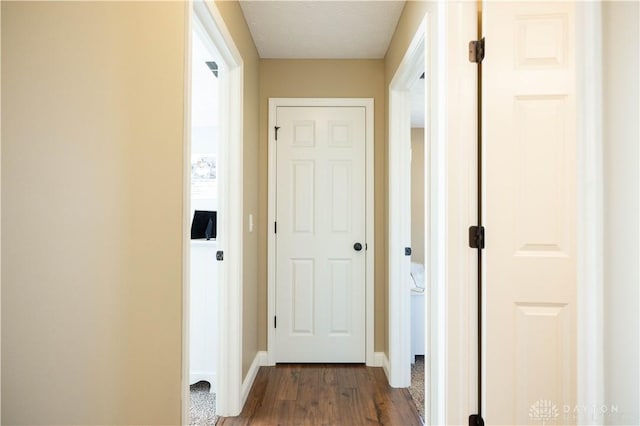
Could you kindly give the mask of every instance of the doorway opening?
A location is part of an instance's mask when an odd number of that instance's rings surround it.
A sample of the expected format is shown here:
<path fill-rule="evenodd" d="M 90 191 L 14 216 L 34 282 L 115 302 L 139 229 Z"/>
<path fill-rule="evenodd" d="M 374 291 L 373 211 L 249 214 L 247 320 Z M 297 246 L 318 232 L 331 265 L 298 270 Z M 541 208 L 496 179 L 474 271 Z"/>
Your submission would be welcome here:
<path fill-rule="evenodd" d="M 189 270 L 190 305 L 189 318 L 189 348 L 190 424 L 216 424 L 216 385 L 217 355 L 219 348 L 217 324 L 218 286 L 218 265 L 216 261 L 217 243 L 217 214 L 219 210 L 218 189 L 218 146 L 220 142 L 220 75 L 227 71 L 220 66 L 222 62 L 219 53 L 205 31 L 202 23 L 196 14 L 193 19 L 191 38 L 191 115 L 190 126 L 191 136 L 190 175 L 190 215 L 191 221 L 189 255 L 190 259 Z"/>
<path fill-rule="evenodd" d="M 242 405 L 241 385 L 242 381 L 242 284 L 243 162 L 242 113 L 243 61 L 214 3 L 200 1 L 185 3 L 187 21 L 185 39 L 185 129 L 183 161 L 183 231 L 182 424 L 211 422 L 214 416 L 234 416 L 240 413 Z M 193 414 L 205 416 L 199 419 L 191 418 L 191 384 L 199 384 L 193 390 L 202 410 Z M 215 392 L 215 409 L 211 396 Z"/>
<path fill-rule="evenodd" d="M 426 328 L 425 313 L 426 309 L 425 252 L 425 175 L 427 171 L 425 160 L 425 155 L 428 150 L 425 137 L 425 71 L 410 87 L 411 119 L 411 151 L 410 160 L 411 179 L 410 222 L 411 226 L 410 237 L 410 279 L 409 283 L 410 301 L 410 356 L 409 360 L 411 372 L 409 391 L 422 418 L 425 419 L 425 378 Z"/>
<path fill-rule="evenodd" d="M 374 245 L 373 226 L 373 99 L 299 99 L 272 98 L 269 102 L 269 222 L 273 226 L 268 239 L 268 319 L 268 363 L 291 362 L 323 362 L 364 362 L 368 365 L 374 365 L 373 338 Z M 289 258 L 284 257 L 285 250 L 301 239 L 312 238 L 316 229 L 323 229 L 334 238 L 314 253 L 300 252 L 317 246 L 311 243 L 297 245 L 298 250 L 288 250 Z M 321 349 L 325 341 L 343 339 L 346 345 L 342 354 L 335 351 L 318 354 L 307 350 L 312 344 Z M 330 291 L 314 284 L 326 279 L 331 282 Z M 308 344 L 292 345 L 292 339 L 308 340 Z M 329 275 L 323 279 L 321 269 L 329 271 Z M 277 334 L 277 330 L 290 330 L 284 333 Z M 343 117 L 339 110 L 349 113 Z"/>
<path fill-rule="evenodd" d="M 426 325 L 426 289 L 419 295 L 420 287 L 427 288 L 427 281 L 423 279 L 421 285 L 413 280 L 419 277 L 419 262 L 411 262 L 417 260 L 422 262 L 423 268 L 429 269 L 429 257 L 424 245 L 427 235 L 425 201 L 429 199 L 427 188 L 428 152 L 424 149 L 428 144 L 429 136 L 428 123 L 425 119 L 425 109 L 428 104 L 427 82 L 429 78 L 425 52 L 426 18 L 414 38 L 390 85 L 389 182 L 389 370 L 389 381 L 392 387 L 409 387 L 411 383 L 411 367 L 415 360 L 412 353 L 412 343 L 424 355 L 428 350 L 428 345 L 418 348 L 420 343 L 426 343 L 426 328 L 417 326 L 419 319 L 412 320 L 412 315 L 424 315 L 422 325 Z M 421 185 L 412 185 L 412 138 L 418 139 L 422 135 L 422 146 L 416 141 L 416 149 L 422 148 L 422 161 L 415 160 L 423 167 Z M 422 220 L 414 218 L 416 223 L 412 224 L 412 192 L 417 189 L 422 186 Z M 423 87 L 422 94 L 416 93 L 414 102 L 422 102 L 421 106 L 412 107 L 412 91 L 417 91 Z M 419 232 L 419 224 L 422 224 L 422 234 L 412 242 L 412 231 Z M 416 110 L 414 115 L 422 115 L 422 120 L 412 120 L 412 110 Z M 417 127 L 412 131 L 412 124 L 423 126 L 421 130 Z M 416 323 L 413 337 L 411 324 Z M 413 273 L 412 263 L 416 264 Z"/>

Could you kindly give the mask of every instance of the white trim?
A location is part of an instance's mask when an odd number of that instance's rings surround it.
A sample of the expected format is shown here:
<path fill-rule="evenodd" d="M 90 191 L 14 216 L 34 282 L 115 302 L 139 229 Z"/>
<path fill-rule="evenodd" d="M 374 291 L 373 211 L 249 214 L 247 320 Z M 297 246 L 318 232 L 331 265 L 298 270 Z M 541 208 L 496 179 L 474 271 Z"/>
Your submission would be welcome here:
<path fill-rule="evenodd" d="M 185 91 L 185 128 L 183 206 L 183 286 L 182 409 L 182 422 L 187 425 L 189 421 L 189 338 L 189 258 L 190 242 L 188 238 L 190 226 L 190 134 L 191 75 L 190 71 L 192 18 L 197 15 L 207 34 L 221 56 L 221 68 L 228 72 L 220 74 L 221 102 L 229 108 L 221 108 L 221 124 L 222 139 L 229 143 L 220 144 L 218 156 L 222 160 L 219 164 L 219 196 L 222 201 L 218 216 L 219 229 L 217 238 L 219 250 L 224 250 L 225 260 L 218 265 L 218 282 L 228 284 L 219 286 L 218 321 L 219 350 L 216 387 L 219 391 L 216 400 L 216 414 L 223 416 L 236 416 L 242 410 L 241 398 L 242 368 L 242 310 L 243 260 L 242 244 L 243 235 L 243 60 L 214 2 L 208 1 L 186 2 L 186 36 Z"/>
<path fill-rule="evenodd" d="M 389 372 L 390 364 L 389 366 L 389 361 L 386 355 L 383 352 L 382 367 L 384 372 L 388 379 L 390 373 Z"/>
<path fill-rule="evenodd" d="M 388 381 L 389 375 L 389 360 L 384 352 L 375 352 L 374 355 L 374 362 L 370 365 L 368 366 L 373 367 L 382 367 Z"/>
<path fill-rule="evenodd" d="M 469 61 L 466 55 L 454 55 L 448 52 L 467 50 L 469 41 L 478 37 L 478 3 L 458 2 L 448 6 L 447 57 L 446 131 L 447 185 L 447 218 L 446 235 L 447 255 L 446 290 L 447 308 L 446 343 L 447 349 L 446 362 L 446 423 L 467 423 L 469 414 L 477 412 L 477 299 L 477 251 L 468 247 L 468 226 L 477 224 L 478 197 L 477 184 L 478 165 L 477 140 L 478 131 L 477 66 Z"/>
<path fill-rule="evenodd" d="M 375 352 L 374 355 L 374 360 L 370 367 L 383 367 L 386 363 L 388 367 L 388 360 L 385 353 L 383 352 Z"/>
<path fill-rule="evenodd" d="M 430 83 L 433 107 L 427 103 L 427 109 L 432 119 L 430 133 L 431 138 L 427 164 L 431 166 L 431 173 L 425 176 L 425 186 L 431 193 L 428 199 L 429 205 L 424 207 L 429 216 L 425 220 L 425 230 L 428 238 L 425 242 L 425 262 L 429 267 L 425 274 L 428 302 L 426 313 L 428 338 L 426 346 L 425 369 L 425 382 L 429 383 L 425 388 L 425 424 L 447 424 L 446 400 L 447 363 L 446 330 L 447 323 L 446 310 L 446 224 L 447 220 L 446 209 L 446 165 L 446 86 L 447 82 L 446 27 L 446 5 L 440 0 L 437 11 L 435 37 L 428 41 L 432 51 L 427 54 L 431 64 L 430 68 L 433 74 Z"/>
<path fill-rule="evenodd" d="M 241 394 L 241 405 L 244 406 L 259 370 L 261 366 L 267 365 L 268 359 L 267 352 L 263 351 L 258 351 L 255 356 L 250 366 L 246 376 L 242 383 Z"/>
<path fill-rule="evenodd" d="M 577 3 L 577 44 L 576 49 L 578 136 L 577 152 L 578 156 L 578 207 L 577 230 L 578 267 L 577 304 L 577 402 L 578 407 L 601 407 L 604 401 L 603 289 L 604 271 L 603 267 L 604 231 L 603 193 L 602 100 L 602 7 L 600 2 Z M 599 424 L 598 417 L 579 412 L 578 424 Z"/>
<path fill-rule="evenodd" d="M 389 326 L 389 382 L 392 387 L 407 387 L 411 385 L 410 335 L 410 297 L 408 282 L 410 275 L 410 257 L 404 255 L 404 247 L 411 247 L 411 120 L 410 89 L 418 80 L 421 74 L 425 71 L 425 84 L 429 82 L 428 77 L 431 73 L 425 66 L 426 16 L 414 37 L 390 84 L 389 91 L 389 154 L 388 158 L 389 170 L 388 232 L 389 248 L 388 292 L 389 316 L 388 320 Z M 429 190 L 425 187 L 425 200 L 429 200 Z M 425 263 L 430 264 L 429 260 L 425 257 Z M 425 173 L 430 169 L 426 166 Z M 427 104 L 431 101 L 425 98 Z"/>
<path fill-rule="evenodd" d="M 275 127 L 276 110 L 277 106 L 306 106 L 329 107 L 337 106 L 350 107 L 364 107 L 366 112 L 366 184 L 366 236 L 367 240 L 365 289 L 366 293 L 366 365 L 374 365 L 374 265 L 375 255 L 374 226 L 374 100 L 370 98 L 269 98 L 269 130 Z M 275 314 L 275 291 L 276 284 L 275 267 L 276 263 L 275 248 L 275 236 L 272 225 L 276 219 L 276 162 L 275 137 L 274 132 L 269 131 L 268 172 L 268 293 L 268 309 L 267 314 L 268 322 L 268 365 L 275 365 L 275 331 L 272 319 Z"/>

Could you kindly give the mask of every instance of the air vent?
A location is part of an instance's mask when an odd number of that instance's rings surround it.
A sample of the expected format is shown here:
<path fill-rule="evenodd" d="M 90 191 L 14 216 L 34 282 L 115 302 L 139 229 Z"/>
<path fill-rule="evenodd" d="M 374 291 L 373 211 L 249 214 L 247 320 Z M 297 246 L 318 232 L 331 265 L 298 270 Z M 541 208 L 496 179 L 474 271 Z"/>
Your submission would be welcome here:
<path fill-rule="evenodd" d="M 216 62 L 212 61 L 207 61 L 206 64 L 212 72 L 216 78 L 217 76 L 218 78 L 218 66 Z"/>

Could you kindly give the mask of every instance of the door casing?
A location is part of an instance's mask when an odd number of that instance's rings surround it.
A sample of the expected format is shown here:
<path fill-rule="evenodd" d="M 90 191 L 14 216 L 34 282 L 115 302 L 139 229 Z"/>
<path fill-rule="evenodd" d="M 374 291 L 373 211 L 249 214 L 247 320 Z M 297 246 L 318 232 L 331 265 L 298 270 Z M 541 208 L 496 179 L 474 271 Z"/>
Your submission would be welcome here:
<path fill-rule="evenodd" d="M 275 315 L 276 269 L 276 241 L 273 225 L 276 220 L 276 196 L 277 192 L 276 171 L 276 143 L 274 129 L 276 125 L 276 107 L 365 107 L 365 129 L 366 133 L 365 150 L 365 209 L 366 213 L 365 224 L 367 249 L 365 253 L 365 275 L 366 349 L 366 366 L 382 366 L 381 358 L 374 355 L 374 256 L 375 252 L 374 235 L 374 169 L 374 101 L 370 98 L 269 98 L 269 144 L 268 185 L 269 189 L 268 202 L 268 304 L 267 308 L 268 330 L 268 350 L 267 359 L 268 365 L 275 365 L 275 328 L 272 320 Z"/>
<path fill-rule="evenodd" d="M 189 329 L 190 289 L 189 282 L 191 214 L 190 210 L 191 126 L 191 34 L 193 27 L 193 20 L 197 17 L 222 59 L 222 69 L 226 69 L 226 75 L 220 75 L 220 93 L 222 105 L 221 112 L 221 139 L 229 142 L 220 144 L 218 155 L 219 160 L 219 192 L 221 200 L 218 218 L 218 249 L 224 251 L 224 261 L 218 264 L 218 279 L 220 283 L 243 283 L 243 120 L 243 63 L 242 58 L 215 4 L 208 2 L 185 2 L 185 103 L 183 169 L 183 264 L 182 289 L 183 308 L 182 319 L 182 381 L 181 386 L 182 408 L 182 424 L 189 424 L 190 408 L 189 369 Z M 216 414 L 222 416 L 235 416 L 240 414 L 244 402 L 241 394 L 242 380 L 242 285 L 220 285 L 218 293 L 218 345 Z"/>
<path fill-rule="evenodd" d="M 389 263 L 388 272 L 389 294 L 389 344 L 388 357 L 389 361 L 388 378 L 390 385 L 394 387 L 407 387 L 411 384 L 410 351 L 410 295 L 407 285 L 410 272 L 410 257 L 405 255 L 404 250 L 412 245 L 411 236 L 411 116 L 410 93 L 411 86 L 425 73 L 425 104 L 430 104 L 430 92 L 428 88 L 432 74 L 426 63 L 426 17 L 414 37 L 390 84 L 389 91 L 389 118 L 390 122 L 389 137 L 389 201 L 388 205 L 389 229 Z M 429 162 L 430 120 L 425 118 L 425 204 L 429 199 L 430 191 L 428 187 L 430 166 Z M 428 226 L 425 226 L 425 251 L 425 265 L 432 264 L 429 255 L 433 249 L 427 242 L 429 237 Z M 426 107 L 424 115 L 429 115 Z"/>

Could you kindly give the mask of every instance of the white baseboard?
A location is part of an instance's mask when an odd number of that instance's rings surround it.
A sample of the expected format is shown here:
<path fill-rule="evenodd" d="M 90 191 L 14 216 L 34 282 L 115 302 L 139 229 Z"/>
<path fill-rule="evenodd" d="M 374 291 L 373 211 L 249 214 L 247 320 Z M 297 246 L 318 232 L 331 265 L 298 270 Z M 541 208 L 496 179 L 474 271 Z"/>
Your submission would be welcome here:
<path fill-rule="evenodd" d="M 385 353 L 383 359 L 383 364 L 382 366 L 388 381 L 390 381 L 390 367 L 388 358 Z"/>
<path fill-rule="evenodd" d="M 257 375 L 259 368 L 264 365 L 267 365 L 268 359 L 266 350 L 257 352 L 244 380 L 243 381 L 241 391 L 241 406 L 243 407 L 248 397 L 249 393 Z"/>
<path fill-rule="evenodd" d="M 375 367 L 382 367 L 384 362 L 385 354 L 384 352 L 374 352 L 373 364 L 372 364 L 368 366 Z"/>
<path fill-rule="evenodd" d="M 382 367 L 388 381 L 389 379 L 389 361 L 387 355 L 383 352 L 375 352 L 374 355 L 374 363 L 371 367 Z"/>

